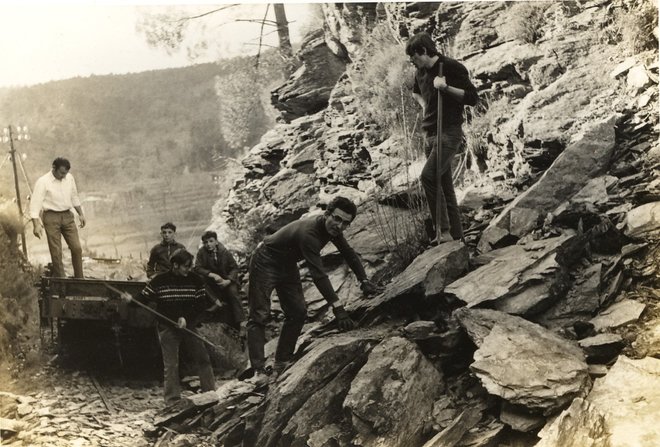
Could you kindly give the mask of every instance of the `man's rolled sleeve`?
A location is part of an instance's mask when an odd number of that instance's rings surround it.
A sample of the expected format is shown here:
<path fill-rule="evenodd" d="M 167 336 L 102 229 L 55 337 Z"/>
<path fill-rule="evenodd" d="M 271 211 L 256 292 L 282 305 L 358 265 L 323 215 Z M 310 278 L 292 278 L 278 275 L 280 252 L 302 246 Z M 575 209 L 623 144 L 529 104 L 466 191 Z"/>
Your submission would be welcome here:
<path fill-rule="evenodd" d="M 73 207 L 79 207 L 81 206 L 81 202 L 79 196 L 76 184 L 74 177 L 70 174 L 71 178 L 71 199 Z"/>
<path fill-rule="evenodd" d="M 45 196 L 46 188 L 44 182 L 39 179 L 36 183 L 32 194 L 30 200 L 29 213 L 30 211 L 30 218 L 35 219 L 39 219 L 43 203 Z"/>

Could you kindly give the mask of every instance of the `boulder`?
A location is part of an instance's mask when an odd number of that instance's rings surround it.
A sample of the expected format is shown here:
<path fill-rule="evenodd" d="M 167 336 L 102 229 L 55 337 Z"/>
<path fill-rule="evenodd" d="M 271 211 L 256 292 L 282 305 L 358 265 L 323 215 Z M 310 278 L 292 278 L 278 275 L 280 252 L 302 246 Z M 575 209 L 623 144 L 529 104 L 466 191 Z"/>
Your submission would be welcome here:
<path fill-rule="evenodd" d="M 562 278 L 554 274 L 561 268 L 556 257 L 559 248 L 573 237 L 569 232 L 558 237 L 543 240 L 526 242 L 496 250 L 488 254 L 489 262 L 457 280 L 445 287 L 444 292 L 455 296 L 469 307 L 473 307 L 488 301 L 494 301 L 496 306 L 505 312 L 523 315 L 536 312 L 549 305 L 548 302 L 559 298 L 554 292 Z"/>
<path fill-rule="evenodd" d="M 587 398 L 588 402 L 604 415 L 607 433 L 612 446 L 623 447 L 655 446 L 660 445 L 660 359 L 647 357 L 636 361 L 625 356 L 620 356 L 607 375 L 600 379 L 596 379 L 593 387 Z"/>
<path fill-rule="evenodd" d="M 272 387 L 265 403 L 264 416 L 260 432 L 257 437 L 256 445 L 267 447 L 276 446 L 281 434 L 291 419 L 315 393 L 319 391 L 342 371 L 349 364 L 365 357 L 370 347 L 370 340 L 358 334 L 342 334 L 320 340 L 299 360 L 282 374 L 276 387 Z"/>
<path fill-rule="evenodd" d="M 592 404 L 581 398 L 576 398 L 567 409 L 562 412 L 558 417 L 548 423 L 537 435 L 542 440 L 534 447 L 610 447 L 609 436 L 604 415 Z"/>
<path fill-rule="evenodd" d="M 624 325 L 637 320 L 645 309 L 646 305 L 637 301 L 628 299 L 625 299 L 614 304 L 600 313 L 589 322 L 594 325 L 594 329 L 599 332 Z"/>
<path fill-rule="evenodd" d="M 318 439 L 323 432 L 318 432 L 329 426 L 334 426 L 337 430 L 332 430 L 332 439 L 350 436 L 338 429 L 342 419 L 342 405 L 353 379 L 358 371 L 363 365 L 366 358 L 360 358 L 345 366 L 333 379 L 310 397 L 288 422 L 277 445 L 284 447 L 307 447 L 311 439 Z"/>
<path fill-rule="evenodd" d="M 373 349 L 367 362 L 354 379 L 344 403 L 344 408 L 351 417 L 357 435 L 353 443 L 361 446 L 404 447 L 422 444 L 424 421 L 429 420 L 434 403 L 444 389 L 443 375 L 424 357 L 415 344 L 401 337 L 393 337 L 383 341 Z"/>
<path fill-rule="evenodd" d="M 633 67 L 628 71 L 626 79 L 626 83 L 629 89 L 633 90 L 635 92 L 642 90 L 652 82 L 650 78 L 647 73 L 646 67 L 642 64 Z"/>
<path fill-rule="evenodd" d="M 562 226 L 567 226 L 571 228 L 577 228 L 579 220 L 583 220 L 583 224 L 587 229 L 600 221 L 599 209 L 608 203 L 609 198 L 608 191 L 617 181 L 616 177 L 606 175 L 595 178 L 591 180 L 577 193 L 568 200 L 559 205 L 551 214 L 552 223 Z"/>
<path fill-rule="evenodd" d="M 435 19 L 442 23 L 451 23 L 459 27 L 453 39 L 452 49 L 456 57 L 461 61 L 470 55 L 481 52 L 485 49 L 496 45 L 503 40 L 497 30 L 507 21 L 507 8 L 504 3 L 496 2 L 476 2 L 468 4 L 463 8 L 459 10 L 450 3 L 445 5 L 441 2 Z"/>
<path fill-rule="evenodd" d="M 318 159 L 321 146 L 319 142 L 309 140 L 299 146 L 295 152 L 283 160 L 284 165 L 305 174 L 312 174 L 315 172 L 314 165 L 315 161 Z"/>
<path fill-rule="evenodd" d="M 461 308 L 453 313 L 479 348 L 474 354 L 474 362 L 470 367 L 490 393 L 501 397 L 514 405 L 522 406 L 533 413 L 549 415 L 565 406 L 585 388 L 589 382 L 588 367 L 581 349 L 573 343 L 545 329 L 541 326 L 518 317 L 508 315 L 494 310 Z"/>
<path fill-rule="evenodd" d="M 548 310 L 534 320 L 547 327 L 554 328 L 571 326 L 577 321 L 588 321 L 600 306 L 601 302 L 600 292 L 602 271 L 602 264 L 598 263 L 588 267 L 583 271 L 575 273 L 576 279 L 573 285 L 565 296 L 561 298 Z"/>
<path fill-rule="evenodd" d="M 281 215 L 290 214 L 295 218 L 299 217 L 318 203 L 318 188 L 315 184 L 313 175 L 303 173 L 297 170 L 290 168 L 286 168 L 279 171 L 265 183 L 263 190 L 264 197 L 272 203 L 278 210 Z"/>
<path fill-rule="evenodd" d="M 271 93 L 271 102 L 276 109 L 282 112 L 282 116 L 287 121 L 318 112 L 327 106 L 332 89 L 345 70 L 347 59 L 339 57 L 333 53 L 324 38 L 323 30 L 316 30 L 305 36 L 298 57 L 304 63 L 289 78 L 286 82 Z"/>
<path fill-rule="evenodd" d="M 377 11 L 377 3 L 328 3 L 323 5 L 322 9 L 324 18 L 324 25 L 330 38 L 326 39 L 335 43 L 331 47 L 335 54 L 351 57 L 355 56 L 359 51 L 363 42 L 364 37 L 363 33 L 367 31 L 368 26 L 364 26 L 374 21 Z"/>
<path fill-rule="evenodd" d="M 530 68 L 539 60 L 543 57 L 543 52 L 535 45 L 517 42 L 518 41 L 510 41 L 494 47 L 487 52 L 481 53 L 469 59 L 466 63 L 472 74 L 476 78 L 491 81 L 489 82 L 504 81 L 508 81 L 515 84 L 521 82 L 526 78 Z"/>
<path fill-rule="evenodd" d="M 614 117 L 593 126 L 564 150 L 536 183 L 507 206 L 489 225 L 483 233 L 477 248 L 482 252 L 490 251 L 503 238 L 503 234 L 520 238 L 535 229 L 548 212 L 555 210 L 560 204 L 584 187 L 588 181 L 601 173 L 609 164 L 614 147 Z"/>
<path fill-rule="evenodd" d="M 640 206 L 633 209 L 627 213 L 625 221 L 625 234 L 632 238 L 642 238 L 660 230 L 660 202 L 652 202 Z"/>
<path fill-rule="evenodd" d="M 441 244 L 419 255 L 404 271 L 393 279 L 381 297 L 369 302 L 377 306 L 385 302 L 401 297 L 416 295 L 425 297 L 438 295 L 443 292 L 445 286 L 457 278 L 467 270 L 469 254 L 466 246 L 458 241 Z"/>

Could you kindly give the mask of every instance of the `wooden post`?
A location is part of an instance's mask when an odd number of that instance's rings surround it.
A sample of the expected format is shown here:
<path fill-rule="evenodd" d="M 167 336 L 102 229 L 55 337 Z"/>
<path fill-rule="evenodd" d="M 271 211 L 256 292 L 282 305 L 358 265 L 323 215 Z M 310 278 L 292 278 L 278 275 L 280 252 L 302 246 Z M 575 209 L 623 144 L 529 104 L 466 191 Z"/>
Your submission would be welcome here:
<path fill-rule="evenodd" d="M 443 193 L 441 185 L 442 150 L 442 132 L 443 110 L 442 92 L 438 89 L 437 94 L 437 137 L 436 152 L 436 214 L 435 218 L 436 224 L 436 239 L 440 244 L 441 228 L 441 221 L 442 209 L 441 205 L 442 201 L 441 197 Z M 438 76 L 443 76 L 443 66 L 442 62 L 439 62 L 438 67 Z"/>

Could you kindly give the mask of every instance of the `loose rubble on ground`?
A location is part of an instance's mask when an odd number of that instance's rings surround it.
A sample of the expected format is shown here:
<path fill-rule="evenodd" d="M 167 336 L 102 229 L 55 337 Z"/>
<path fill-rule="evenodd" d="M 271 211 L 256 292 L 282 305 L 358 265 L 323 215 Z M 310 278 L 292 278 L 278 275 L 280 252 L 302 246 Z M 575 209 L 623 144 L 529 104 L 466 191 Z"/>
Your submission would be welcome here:
<path fill-rule="evenodd" d="M 489 147 L 488 169 L 462 189 L 462 209 L 467 222 L 466 243 L 454 242 L 428 247 L 403 270 L 391 272 L 395 255 L 376 223 L 380 214 L 391 220 L 409 216 L 420 192 L 397 180 L 416 168 L 398 156 L 394 140 L 375 141 L 358 115 L 350 77 L 344 75 L 348 57 L 359 51 L 358 18 L 373 18 L 377 8 L 346 5 L 324 8 L 329 30 L 311 35 L 303 45 L 304 63 L 332 60 L 321 78 L 298 75 L 277 90 L 276 106 L 284 111 L 284 121 L 268 132 L 243 160 L 246 174 L 232 189 L 211 226 L 227 237 L 228 246 L 241 251 L 241 234 L 257 222 L 281 225 L 305 214 L 337 193 L 359 202 L 361 211 L 345 235 L 366 263 L 369 275 L 385 282 L 385 292 L 371 299 L 362 298 L 355 280 L 331 249 L 324 252 L 324 264 L 343 304 L 360 327 L 342 334 L 334 327 L 329 309 L 308 278 L 305 284 L 309 318 L 299 342 L 295 363 L 260 389 L 237 377 L 223 381 L 215 392 L 190 393 L 178 406 L 162 409 L 157 383 L 131 391 L 105 384 L 106 402 L 91 378 L 80 373 L 66 389 L 58 389 L 57 374 L 41 373 L 49 389 L 25 395 L 1 394 L 3 442 L 9 445 L 301 446 L 320 447 L 357 445 L 391 447 L 488 446 L 599 447 L 660 445 L 660 163 L 657 50 L 628 57 L 586 32 L 610 21 L 605 1 L 588 1 L 567 9 L 555 4 L 548 13 L 562 14 L 563 27 L 546 29 L 546 37 L 535 46 L 507 39 L 496 32 L 506 18 L 507 5 L 497 2 L 383 7 L 389 18 L 414 31 L 433 21 L 461 24 L 452 30 L 456 54 L 480 82 L 480 94 L 507 101 L 496 123 L 484 137 Z M 274 296 L 272 332 L 282 320 L 282 312 Z M 273 341 L 265 349 L 272 358 Z"/>

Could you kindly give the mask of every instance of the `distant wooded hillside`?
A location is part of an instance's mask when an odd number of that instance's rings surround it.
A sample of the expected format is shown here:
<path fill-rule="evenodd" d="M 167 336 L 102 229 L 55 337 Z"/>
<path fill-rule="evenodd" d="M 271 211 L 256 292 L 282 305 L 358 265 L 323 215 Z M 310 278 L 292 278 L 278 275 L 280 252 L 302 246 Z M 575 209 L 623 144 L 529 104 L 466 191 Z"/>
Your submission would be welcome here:
<path fill-rule="evenodd" d="M 214 171 L 220 167 L 223 157 L 235 157 L 257 142 L 260 137 L 274 122 L 273 113 L 268 105 L 269 91 L 283 80 L 278 56 L 272 52 L 261 56 L 259 69 L 255 70 L 254 58 L 234 58 L 216 63 L 122 75 L 95 76 L 57 81 L 22 88 L 0 89 L 0 128 L 9 124 L 29 126 L 30 142 L 18 141 L 15 148 L 25 155 L 24 162 L 30 182 L 49 169 L 51 161 L 60 154 L 71 160 L 77 180 L 87 190 L 102 190 L 134 184 L 142 179 L 161 178 L 183 172 Z M 0 192 L 10 198 L 13 194 L 13 180 L 8 162 L 0 171 Z"/>

